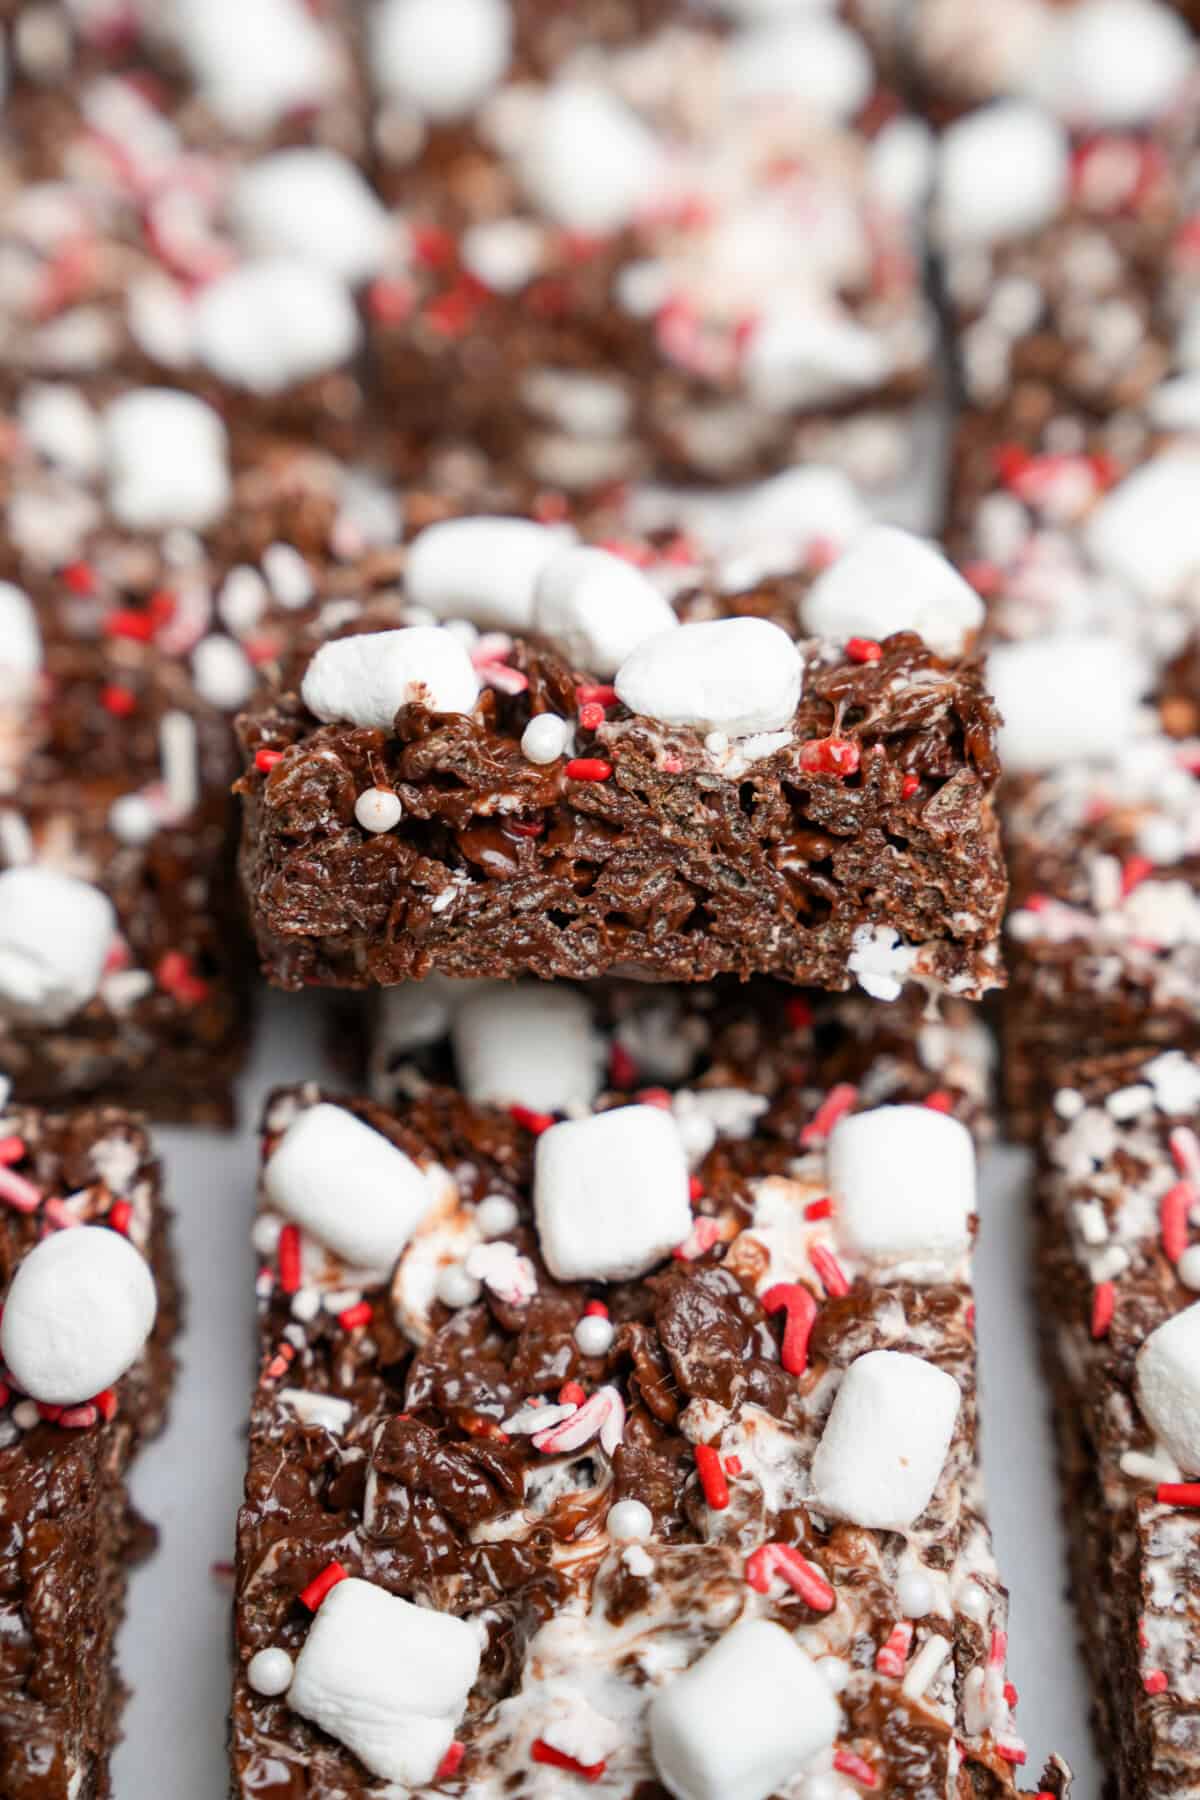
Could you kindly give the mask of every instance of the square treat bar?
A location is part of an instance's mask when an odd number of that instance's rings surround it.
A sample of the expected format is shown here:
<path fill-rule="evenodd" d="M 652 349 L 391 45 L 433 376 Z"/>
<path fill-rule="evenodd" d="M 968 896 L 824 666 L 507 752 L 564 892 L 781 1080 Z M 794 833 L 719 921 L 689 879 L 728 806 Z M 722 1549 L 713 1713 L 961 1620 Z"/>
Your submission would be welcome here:
<path fill-rule="evenodd" d="M 370 65 L 380 93 L 378 180 L 411 244 L 408 268 L 370 290 L 375 369 L 393 420 L 401 471 L 419 470 L 429 442 L 461 436 L 536 482 L 576 491 L 663 471 L 692 479 L 736 481 L 799 459 L 811 422 L 848 409 L 905 404 L 930 384 L 932 337 L 913 238 L 922 177 L 894 97 L 879 89 L 871 56 L 857 31 L 824 9 L 780 20 L 751 17 L 743 7 L 672 5 L 639 36 L 581 43 L 549 58 L 526 54 L 539 33 L 510 34 L 501 1 L 458 10 L 462 83 L 452 93 L 432 39 L 380 30 Z M 560 44 L 568 35 L 557 20 L 543 29 Z"/>
<path fill-rule="evenodd" d="M 1008 1796 L 1023 1756 L 1005 1681 L 1005 1605 L 982 1516 L 975 1448 L 974 1345 L 968 1269 L 979 1083 L 977 1027 L 952 1021 L 903 1033 L 901 1010 L 886 1014 L 878 1056 L 862 1004 L 771 989 L 572 991 L 535 986 L 466 997 L 451 1032 L 467 1092 L 409 1074 L 395 1112 L 368 1101 L 331 1101 L 313 1086 L 279 1092 L 267 1106 L 258 1248 L 262 1373 L 254 1404 L 237 1562 L 234 1791 L 367 1793 L 380 1778 L 426 1793 L 544 1797 L 586 1780 L 601 1794 L 651 1800 L 847 1792 Z M 1042 1791 L 1066 1791 L 1060 1765 Z"/>
<path fill-rule="evenodd" d="M 1193 1234 L 1200 1167 L 1200 1062 L 1193 1053 L 1136 1051 L 1065 1065 L 1041 1120 L 1037 1268 L 1041 1322 L 1055 1400 L 1074 1588 L 1097 1698 L 1096 1719 L 1111 1800 L 1158 1800 L 1193 1793 L 1200 1779 L 1200 1700 L 1196 1672 L 1199 1441 L 1196 1437 L 1200 1267 Z"/>
<path fill-rule="evenodd" d="M 114 1637 L 123 1613 L 126 1569 L 153 1546 L 153 1531 L 131 1507 L 125 1477 L 135 1453 L 162 1428 L 173 1371 L 171 1350 L 179 1309 L 157 1163 L 143 1126 L 122 1111 L 101 1107 L 58 1116 L 10 1105 L 0 1119 L 0 1356 L 4 1365 L 0 1434 L 0 1786 L 6 1800 L 96 1800 L 110 1793 L 109 1758 L 117 1739 L 124 1692 L 113 1657 Z"/>
<path fill-rule="evenodd" d="M 994 714 L 967 646 L 982 611 L 977 597 L 930 547 L 891 528 L 871 528 L 814 583 L 812 564 L 775 536 L 737 558 L 708 559 L 689 540 L 622 544 L 619 556 L 527 519 L 441 521 L 414 537 L 401 578 L 339 595 L 299 637 L 276 682 L 238 723 L 245 757 L 242 872 L 264 969 L 277 985 L 379 986 L 422 975 L 591 977 L 625 967 L 660 979 L 768 972 L 799 982 L 895 997 L 907 978 L 974 997 L 1000 980 L 995 946 L 1004 886 L 992 807 Z"/>
<path fill-rule="evenodd" d="M 0 1072 L 24 1099 L 54 1104 L 90 1096 L 124 1100 L 165 1120 L 228 1123 L 232 1116 L 232 1084 L 245 1039 L 245 954 L 234 901 L 231 780 L 234 747 L 227 719 L 198 696 L 183 655 L 171 655 L 155 636 L 171 622 L 173 601 L 164 589 L 135 606 L 92 584 L 85 569 L 36 608 L 21 588 L 0 583 L 0 659 L 4 665 L 3 733 L 0 742 Z"/>

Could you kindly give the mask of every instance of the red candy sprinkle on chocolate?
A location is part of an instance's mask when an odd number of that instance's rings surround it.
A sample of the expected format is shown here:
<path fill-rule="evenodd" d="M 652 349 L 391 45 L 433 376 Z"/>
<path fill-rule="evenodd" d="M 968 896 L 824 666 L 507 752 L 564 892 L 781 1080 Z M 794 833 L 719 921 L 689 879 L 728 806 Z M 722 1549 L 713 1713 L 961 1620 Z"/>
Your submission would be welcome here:
<path fill-rule="evenodd" d="M 568 779 L 582 782 L 599 783 L 610 779 L 613 773 L 613 766 L 606 761 L 596 758 L 574 758 L 565 764 L 565 774 Z"/>
<path fill-rule="evenodd" d="M 348 1578 L 348 1571 L 336 1560 L 330 1562 L 300 1593 L 298 1597 L 301 1603 L 313 1613 L 317 1612 L 324 1600 L 336 1585 Z"/>
<path fill-rule="evenodd" d="M 800 1283 L 779 1282 L 773 1285 L 763 1294 L 761 1303 L 769 1316 L 781 1310 L 787 1314 L 781 1350 L 781 1362 L 785 1371 L 794 1376 L 802 1375 L 807 1368 L 809 1341 L 818 1310 L 815 1298 L 807 1287 Z"/>
<path fill-rule="evenodd" d="M 719 1454 L 710 1445 L 696 1445 L 694 1454 L 697 1470 L 707 1505 L 714 1510 L 723 1510 L 728 1507 L 730 1498 L 728 1484 Z"/>

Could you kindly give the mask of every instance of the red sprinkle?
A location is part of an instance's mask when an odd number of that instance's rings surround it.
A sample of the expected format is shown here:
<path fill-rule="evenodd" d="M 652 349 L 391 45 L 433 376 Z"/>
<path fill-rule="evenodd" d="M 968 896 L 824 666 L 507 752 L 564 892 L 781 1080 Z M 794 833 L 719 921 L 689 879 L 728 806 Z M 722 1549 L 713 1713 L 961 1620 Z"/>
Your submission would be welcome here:
<path fill-rule="evenodd" d="M 924 1105 L 929 1109 L 939 1113 L 948 1114 L 953 1110 L 953 1097 L 947 1090 L 939 1089 L 932 1092 L 925 1098 Z"/>
<path fill-rule="evenodd" d="M 672 1100 L 670 1093 L 665 1088 L 657 1087 L 650 1087 L 639 1090 L 634 1096 L 638 1103 L 657 1107 L 663 1110 L 671 1110 Z"/>
<path fill-rule="evenodd" d="M 850 1293 L 850 1284 L 833 1254 L 822 1246 L 816 1246 L 809 1249 L 809 1261 L 831 1297 L 840 1297 Z"/>
<path fill-rule="evenodd" d="M 116 1231 L 122 1234 L 127 1234 L 132 1220 L 133 1210 L 132 1204 L 128 1200 L 118 1199 L 111 1204 L 107 1217 L 108 1224 Z"/>
<path fill-rule="evenodd" d="M 586 1301 L 583 1311 L 585 1316 L 592 1316 L 606 1318 L 610 1316 L 609 1309 L 606 1303 L 597 1299 Z"/>
<path fill-rule="evenodd" d="M 584 730 L 594 731 L 604 723 L 605 717 L 604 708 L 597 703 L 588 702 L 580 707 L 578 716 L 580 725 Z"/>
<path fill-rule="evenodd" d="M 638 1068 L 632 1056 L 621 1044 L 614 1042 L 611 1047 L 609 1057 L 609 1078 L 613 1089 L 628 1090 L 634 1087 L 638 1079 Z"/>
<path fill-rule="evenodd" d="M 1121 879 L 1121 891 L 1122 897 L 1126 896 L 1142 883 L 1153 870 L 1154 865 L 1150 859 L 1140 855 L 1133 855 L 1126 860 L 1122 868 Z"/>
<path fill-rule="evenodd" d="M 369 1324 L 372 1317 L 372 1308 L 370 1302 L 364 1299 L 338 1313 L 338 1323 L 345 1331 L 353 1331 Z"/>
<path fill-rule="evenodd" d="M 295 1294 L 301 1286 L 301 1240 L 299 1228 L 295 1223 L 288 1223 L 281 1230 L 278 1245 L 279 1284 L 284 1294 Z"/>
<path fill-rule="evenodd" d="M 1160 1227 L 1164 1252 L 1172 1263 L 1177 1263 L 1187 1247 L 1189 1213 L 1196 1200 L 1196 1191 L 1189 1181 L 1179 1181 L 1169 1189 L 1160 1202 Z"/>
<path fill-rule="evenodd" d="M 786 1372 L 794 1376 L 802 1375 L 807 1368 L 809 1340 L 818 1309 L 816 1301 L 809 1289 L 802 1284 L 781 1282 L 773 1285 L 763 1294 L 761 1303 L 769 1316 L 781 1310 L 787 1314 L 781 1349 L 781 1362 Z"/>
<path fill-rule="evenodd" d="M 785 1003 L 785 1017 L 790 1028 L 800 1030 L 808 1028 L 812 1023 L 813 1015 L 810 1003 L 802 997 L 792 997 Z"/>
<path fill-rule="evenodd" d="M 137 702 L 136 697 L 131 690 L 116 684 L 110 684 L 103 689 L 101 696 L 102 705 L 112 715 L 119 718 L 128 717 L 136 710 Z"/>
<path fill-rule="evenodd" d="M 827 1138 L 835 1125 L 856 1103 L 858 1091 L 856 1086 L 846 1083 L 838 1083 L 832 1088 L 809 1123 L 804 1126 L 800 1134 L 800 1142 L 803 1148 L 809 1148 Z"/>
<path fill-rule="evenodd" d="M 860 637 L 852 637 L 846 642 L 846 654 L 853 662 L 866 664 L 878 662 L 882 656 L 882 647 L 877 641 Z"/>
<path fill-rule="evenodd" d="M 742 1470 L 741 1460 L 736 1454 L 731 1454 L 724 1457 L 723 1464 L 726 1474 L 731 1478 L 735 1478 L 741 1474 Z"/>
<path fill-rule="evenodd" d="M 860 766 L 861 756 L 859 745 L 852 740 L 831 737 L 810 740 L 801 748 L 800 765 L 805 772 L 829 774 L 843 778 L 855 773 Z"/>
<path fill-rule="evenodd" d="M 94 572 L 90 565 L 83 561 L 75 561 L 64 566 L 60 572 L 63 583 L 70 591 L 78 596 L 87 596 L 94 593 L 96 584 Z"/>
<path fill-rule="evenodd" d="M 702 1198 L 704 1191 L 703 1183 L 698 1175 L 690 1175 L 689 1180 L 689 1199 L 693 1204 Z"/>
<path fill-rule="evenodd" d="M 730 1495 L 728 1485 L 718 1452 L 710 1446 L 697 1445 L 694 1452 L 697 1470 L 707 1505 L 714 1510 L 723 1510 L 728 1507 Z"/>
<path fill-rule="evenodd" d="M 838 1750 L 833 1757 L 833 1767 L 840 1773 L 848 1776 L 863 1786 L 872 1789 L 878 1785 L 878 1777 L 872 1766 L 856 1753 L 846 1750 Z"/>
<path fill-rule="evenodd" d="M 14 1134 L 0 1138 L 0 1166 L 7 1166 L 22 1160 L 26 1154 L 26 1144 L 20 1136 Z"/>
<path fill-rule="evenodd" d="M 779 1542 L 768 1542 L 752 1552 L 745 1565 L 745 1579 L 759 1593 L 768 1593 L 773 1576 L 778 1575 L 816 1612 L 829 1612 L 836 1606 L 836 1593 L 820 1572 L 793 1547 Z"/>
<path fill-rule="evenodd" d="M 615 705 L 617 698 L 615 687 L 603 683 L 577 687 L 576 692 L 576 702 L 581 709 L 588 705 L 597 705 L 603 708 Z"/>
<path fill-rule="evenodd" d="M 1143 1679 L 1143 1686 L 1146 1693 L 1151 1696 L 1155 1696 L 1165 1692 L 1168 1686 L 1168 1678 L 1164 1670 L 1158 1669 L 1148 1672 Z"/>
<path fill-rule="evenodd" d="M 587 1397 L 584 1389 L 581 1384 L 575 1381 L 568 1381 L 560 1387 L 558 1395 L 559 1404 L 581 1406 Z"/>
<path fill-rule="evenodd" d="M 101 1418 L 109 1423 L 116 1416 L 118 1409 L 118 1396 L 115 1388 L 109 1387 L 93 1397 L 92 1403 L 96 1408 Z"/>
<path fill-rule="evenodd" d="M 602 1778 L 606 1769 L 606 1761 L 585 1765 L 539 1737 L 531 1746 L 531 1757 L 534 1762 L 560 1768 L 581 1776 L 584 1780 L 594 1783 Z"/>
<path fill-rule="evenodd" d="M 834 1203 L 832 1197 L 826 1196 L 807 1204 L 804 1209 L 804 1216 L 807 1221 L 816 1222 L 831 1217 L 834 1210 Z"/>
<path fill-rule="evenodd" d="M 612 765 L 606 761 L 596 758 L 576 758 L 569 760 L 565 767 L 565 776 L 571 780 L 585 782 L 603 782 L 611 778 L 613 771 Z"/>
<path fill-rule="evenodd" d="M 454 1778 L 466 1757 L 466 1745 L 459 1740 L 455 1740 L 447 1750 L 435 1772 L 435 1782 Z"/>
<path fill-rule="evenodd" d="M 209 984 L 195 974 L 191 958 L 184 952 L 173 950 L 165 953 L 159 960 L 154 972 L 158 986 L 182 1005 L 200 1005 L 209 995 Z"/>
<path fill-rule="evenodd" d="M 905 799 L 909 798 L 919 790 L 921 784 L 918 776 L 913 773 L 909 773 L 904 776 L 901 789 L 901 797 Z"/>
<path fill-rule="evenodd" d="M 104 622 L 104 629 L 107 636 L 120 637 L 140 642 L 148 642 L 153 636 L 157 627 L 157 622 L 150 613 L 128 608 L 115 608 L 108 613 Z"/>
<path fill-rule="evenodd" d="M 64 1406 L 46 1403 L 37 1403 L 37 1410 L 40 1418 L 45 1422 L 57 1423 L 61 1418 L 65 1410 Z"/>
<path fill-rule="evenodd" d="M 555 1122 L 552 1114 L 537 1111 L 518 1105 L 512 1105 L 509 1109 L 510 1117 L 514 1123 L 535 1135 L 539 1135 L 551 1127 Z"/>
<path fill-rule="evenodd" d="M 300 1593 L 298 1597 L 302 1604 L 310 1611 L 317 1612 L 325 1598 L 338 1583 L 348 1578 L 348 1573 L 337 1560 L 330 1562 Z"/>
<path fill-rule="evenodd" d="M 1098 1283 L 1093 1294 L 1091 1321 L 1091 1333 L 1094 1339 L 1103 1339 L 1109 1332 L 1115 1309 L 1115 1287 L 1112 1281 Z"/>
<path fill-rule="evenodd" d="M 274 749 L 261 749 L 255 753 L 255 766 L 258 771 L 268 773 L 283 760 L 284 752 Z"/>
<path fill-rule="evenodd" d="M 533 838 L 541 835 L 545 829 L 545 820 L 518 821 L 514 820 L 507 820 L 504 827 L 513 835 L 525 838 Z"/>
<path fill-rule="evenodd" d="M 41 1190 L 30 1181 L 8 1168 L 0 1168 L 0 1204 L 4 1204 L 19 1212 L 30 1213 L 36 1212 L 42 1202 L 43 1196 Z"/>
<path fill-rule="evenodd" d="M 905 1621 L 900 1621 L 892 1629 L 888 1638 L 876 1653 L 875 1666 L 877 1671 L 893 1678 L 901 1678 L 914 1636 L 914 1625 Z"/>
<path fill-rule="evenodd" d="M 1156 1499 L 1159 1504 L 1189 1508 L 1200 1507 L 1200 1483 L 1162 1483 L 1156 1487 Z"/>

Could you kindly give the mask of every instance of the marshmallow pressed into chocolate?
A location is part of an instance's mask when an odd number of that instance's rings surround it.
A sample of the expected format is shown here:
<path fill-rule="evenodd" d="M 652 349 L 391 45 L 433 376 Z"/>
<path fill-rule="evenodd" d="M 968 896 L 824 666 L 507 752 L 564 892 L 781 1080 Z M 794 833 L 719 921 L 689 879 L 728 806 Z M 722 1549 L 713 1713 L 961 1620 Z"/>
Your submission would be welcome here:
<path fill-rule="evenodd" d="M 534 1204 L 542 1256 L 558 1279 L 610 1281 L 643 1274 L 687 1237 L 691 1228 L 687 1164 L 679 1131 L 672 1117 L 656 1106 L 636 1105 L 552 1126 L 537 1141 Z"/>
<path fill-rule="evenodd" d="M 647 638 L 627 655 L 615 675 L 616 694 L 633 711 L 666 724 L 724 733 L 733 738 L 790 728 L 801 696 L 805 669 L 795 646 L 780 627 L 767 620 L 744 618 L 688 624 Z"/>
<path fill-rule="evenodd" d="M 879 1349 L 853 1361 L 839 1386 L 812 1465 L 813 1503 L 836 1516 L 875 1529 L 903 1530 L 913 1525 L 928 1505 L 941 1477 L 961 1405 L 961 1392 L 953 1376 L 918 1357 Z"/>
<path fill-rule="evenodd" d="M 153 1275 L 144 1257 L 121 1234 L 95 1225 L 56 1232 L 34 1247 L 19 1265 L 6 1294 L 0 1329 L 0 1355 L 20 1388 L 37 1401 L 60 1406 L 77 1406 L 115 1384 L 140 1356 L 156 1321 L 157 1297 Z"/>
<path fill-rule="evenodd" d="M 437 713 L 471 712 L 480 691 L 479 679 L 461 642 L 451 633 L 436 627 L 420 626 L 331 640 L 318 650 L 305 673 L 302 690 L 305 703 L 318 718 L 389 730 L 400 707 L 418 703 Z"/>
<path fill-rule="evenodd" d="M 975 1206 L 975 1151 L 970 1135 L 960 1122 L 930 1108 L 910 1105 L 880 1108 L 841 1119 L 831 1134 L 828 1153 L 830 1186 L 835 1203 L 839 1234 L 855 1254 L 872 1261 L 924 1264 L 945 1270 L 966 1253 Z"/>
<path fill-rule="evenodd" d="M 96 994 L 116 929 L 116 914 L 109 898 L 99 887 L 45 866 L 29 864 L 0 873 L 0 1012 L 53 1024 L 61 1023 L 87 1004 Z"/>
<path fill-rule="evenodd" d="M 513 986 L 485 984 L 463 997 L 454 1012 L 451 1030 L 458 1079 L 467 1097 L 476 1104 L 517 1104 L 540 1112 L 565 1113 L 590 1107 L 600 1090 L 603 1072 L 591 1010 L 583 996 L 568 988 L 532 983 Z"/>
<path fill-rule="evenodd" d="M 937 548 L 912 534 L 887 525 L 875 525 L 862 532 L 846 552 L 818 577 L 802 603 L 803 623 L 809 631 L 841 642 L 854 636 L 880 640 L 897 631 L 917 631 L 937 654 L 948 657 L 961 655 L 984 619 L 982 601 Z"/>
<path fill-rule="evenodd" d="M 324 1105 L 304 1111 L 289 1127 L 270 1156 L 264 1172 L 265 1191 L 281 1213 L 354 1266 L 372 1270 L 388 1270 L 418 1226 L 432 1199 L 423 1171 L 402 1150 L 340 1107 Z"/>

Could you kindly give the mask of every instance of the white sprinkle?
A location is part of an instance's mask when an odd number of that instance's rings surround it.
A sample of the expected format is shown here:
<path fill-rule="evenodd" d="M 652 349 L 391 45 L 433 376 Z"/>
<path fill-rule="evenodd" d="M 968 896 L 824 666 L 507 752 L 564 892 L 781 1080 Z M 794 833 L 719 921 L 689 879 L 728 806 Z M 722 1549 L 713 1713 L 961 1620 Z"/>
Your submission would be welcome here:
<path fill-rule="evenodd" d="M 291 1683 L 293 1671 L 293 1660 L 283 1648 L 266 1648 L 256 1653 L 247 1666 L 247 1681 L 256 1693 L 266 1697 L 276 1697 L 286 1692 Z"/>
<path fill-rule="evenodd" d="M 615 1337 L 615 1329 L 609 1319 L 601 1315 L 585 1315 L 577 1324 L 574 1334 L 575 1343 L 582 1354 L 589 1357 L 605 1355 L 611 1347 Z"/>
<path fill-rule="evenodd" d="M 1176 1272 L 1183 1285 L 1193 1291 L 1200 1291 L 1200 1245 L 1191 1245 L 1182 1253 L 1176 1266 Z"/>
<path fill-rule="evenodd" d="M 625 1499 L 617 1502 L 609 1509 L 606 1520 L 606 1528 L 610 1537 L 616 1541 L 638 1541 L 648 1539 L 653 1533 L 653 1516 L 649 1508 L 642 1502 L 632 1499 Z"/>
<path fill-rule="evenodd" d="M 277 542 L 266 548 L 261 559 L 263 572 L 274 596 L 280 605 L 288 609 L 300 608 L 312 597 L 314 586 L 309 567 L 300 553 L 293 545 Z"/>
<path fill-rule="evenodd" d="M 486 1196 L 477 1207 L 475 1214 L 475 1223 L 483 1239 L 491 1239 L 503 1236 L 517 1225 L 519 1215 L 518 1208 L 512 1200 L 504 1195 L 495 1194 Z"/>
<path fill-rule="evenodd" d="M 923 1696 L 950 1653 L 951 1647 L 949 1639 L 935 1634 L 927 1639 L 911 1662 L 902 1682 L 902 1692 L 908 1699 L 917 1699 Z"/>
<path fill-rule="evenodd" d="M 934 1608 L 934 1586 L 922 1569 L 907 1568 L 901 1571 L 897 1585 L 897 1597 L 902 1614 L 907 1618 L 914 1619 L 922 1618 Z"/>
<path fill-rule="evenodd" d="M 12 1408 L 12 1418 L 15 1424 L 22 1430 L 31 1430 L 39 1423 L 40 1416 L 36 1402 L 27 1399 L 19 1402 Z"/>
<path fill-rule="evenodd" d="M 139 846 L 148 842 L 155 834 L 158 828 L 158 821 L 152 808 L 141 794 L 132 793 L 119 797 L 110 807 L 108 818 L 109 829 L 121 843 L 131 846 Z"/>
<path fill-rule="evenodd" d="M 303 1423 L 322 1427 L 334 1434 L 341 1434 L 353 1416 L 353 1407 L 350 1401 L 332 1395 L 311 1392 L 300 1388 L 289 1387 L 279 1390 L 279 1400 L 292 1408 Z"/>
<path fill-rule="evenodd" d="M 1060 1090 L 1055 1094 L 1053 1104 L 1056 1115 L 1065 1122 L 1069 1122 L 1077 1117 L 1084 1109 L 1085 1103 L 1083 1097 L 1077 1090 L 1066 1088 Z"/>
<path fill-rule="evenodd" d="M 262 1213 L 256 1220 L 252 1229 L 251 1240 L 253 1247 L 260 1256 L 272 1257 L 277 1249 L 283 1226 L 283 1220 L 276 1213 Z"/>
<path fill-rule="evenodd" d="M 293 1317 L 302 1323 L 310 1323 L 317 1318 L 322 1309 L 322 1297 L 317 1289 L 310 1287 L 302 1287 L 293 1296 L 290 1309 Z"/>
<path fill-rule="evenodd" d="M 522 735 L 521 748 L 527 760 L 539 765 L 546 765 L 558 759 L 564 752 L 571 734 L 571 728 L 567 721 L 551 713 L 541 713 L 530 719 Z"/>
<path fill-rule="evenodd" d="M 1110 1116 L 1120 1122 L 1131 1120 L 1147 1110 L 1154 1104 L 1153 1090 L 1147 1084 L 1136 1084 L 1115 1091 L 1106 1098 L 1105 1105 Z"/>
<path fill-rule="evenodd" d="M 357 798 L 355 806 L 355 817 L 364 830 L 374 833 L 384 833 L 390 831 L 399 821 L 402 815 L 402 805 L 395 793 L 390 790 L 373 787 L 362 792 Z"/>
<path fill-rule="evenodd" d="M 193 673 L 198 691 L 209 704 L 222 711 L 232 711 L 243 705 L 249 698 L 255 686 L 254 670 L 242 649 L 230 639 L 217 633 L 211 633 L 198 643 L 192 655 Z"/>
<path fill-rule="evenodd" d="M 437 1298 L 446 1306 L 455 1310 L 473 1305 L 479 1298 L 481 1291 L 481 1282 L 470 1274 L 462 1263 L 445 1266 L 439 1273 L 436 1283 Z"/>
<path fill-rule="evenodd" d="M 1177 1482 L 1182 1478 L 1178 1464 L 1161 1447 L 1151 1455 L 1136 1451 L 1124 1452 L 1120 1460 L 1121 1471 L 1131 1479 L 1155 1484 Z"/>
<path fill-rule="evenodd" d="M 176 709 L 164 713 L 160 725 L 159 742 L 168 813 L 173 822 L 187 818 L 197 805 L 199 797 L 197 746 L 195 723 L 189 715 Z"/>

